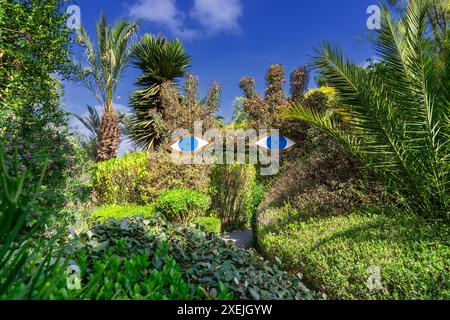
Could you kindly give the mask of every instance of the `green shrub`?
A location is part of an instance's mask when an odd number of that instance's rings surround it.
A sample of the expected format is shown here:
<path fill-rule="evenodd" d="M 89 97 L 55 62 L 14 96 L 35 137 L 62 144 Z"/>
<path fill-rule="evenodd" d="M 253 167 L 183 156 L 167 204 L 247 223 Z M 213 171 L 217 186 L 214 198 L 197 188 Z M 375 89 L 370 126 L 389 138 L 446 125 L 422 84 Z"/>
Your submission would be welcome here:
<path fill-rule="evenodd" d="M 254 165 L 244 165 L 235 163 L 230 165 L 217 165 L 212 169 L 211 180 L 211 188 L 212 210 L 221 218 L 224 230 L 235 230 L 244 229 L 249 226 L 254 211 L 257 206 L 254 202 L 253 192 L 256 182 L 256 170 Z"/>
<path fill-rule="evenodd" d="M 221 233 L 221 221 L 219 218 L 211 217 L 198 217 L 194 219 L 194 223 L 198 225 L 199 226 L 204 227 L 207 231 L 212 233 L 219 234 Z"/>
<path fill-rule="evenodd" d="M 94 261 L 106 251 L 110 255 L 116 255 L 127 258 L 135 254 L 150 254 L 149 260 L 154 261 L 155 252 L 166 243 L 168 244 L 168 255 L 174 258 L 178 265 L 182 266 L 181 272 L 183 277 L 193 290 L 199 287 L 211 297 L 224 298 L 230 297 L 229 291 L 238 299 L 313 299 L 312 293 L 303 285 L 298 277 L 281 270 L 278 266 L 262 259 L 254 251 L 241 249 L 234 245 L 226 242 L 215 234 L 206 232 L 184 225 L 173 224 L 161 219 L 151 218 L 147 220 L 134 218 L 120 221 L 112 220 L 94 225 L 89 231 L 81 234 L 70 243 L 73 250 L 86 250 L 90 262 Z M 76 263 L 81 266 L 80 259 L 75 259 Z"/>
<path fill-rule="evenodd" d="M 384 213 L 374 210 L 366 210 L 343 216 L 309 219 L 301 222 L 301 214 L 286 209 L 279 211 L 273 210 L 274 223 L 260 230 L 260 244 L 265 254 L 270 257 L 279 257 L 287 269 L 304 274 L 305 282 L 313 288 L 324 291 L 330 298 L 337 299 L 450 299 L 450 294 L 448 262 L 450 258 L 449 225 L 434 224 L 417 217 L 388 210 Z M 381 269 L 381 290 L 368 290 L 367 283 L 372 274 L 369 270 L 374 267 Z"/>
<path fill-rule="evenodd" d="M 164 217 L 170 221 L 184 222 L 188 222 L 198 216 L 203 216 L 210 207 L 210 200 L 209 196 L 193 190 L 185 189 L 174 189 L 162 193 L 155 203 L 155 211 L 161 213 Z"/>
<path fill-rule="evenodd" d="M 94 250 L 89 246 L 82 248 L 73 258 L 71 265 L 79 267 L 79 288 L 75 290 L 67 290 L 67 276 L 65 272 L 60 272 L 60 277 L 55 279 L 58 289 L 53 292 L 49 299 L 59 299 L 71 300 L 75 299 L 92 300 L 124 300 L 128 299 L 139 300 L 194 300 L 215 298 L 222 299 L 229 299 L 233 297 L 222 284 L 218 286 L 215 294 L 212 298 L 210 293 L 199 286 L 191 285 L 186 281 L 179 265 L 168 253 L 168 245 L 165 241 L 151 254 L 147 252 L 124 255 L 123 251 L 110 249 L 106 250 Z M 123 248 L 125 243 L 122 239 L 116 243 L 119 248 Z M 71 283 L 76 283 L 71 279 Z"/>
<path fill-rule="evenodd" d="M 134 205 L 125 205 L 123 206 L 106 206 L 99 208 L 95 210 L 91 213 L 91 217 L 96 220 L 105 221 L 112 218 L 119 220 L 123 218 L 129 218 L 135 216 L 150 217 L 155 215 L 154 207 L 151 205 L 144 206 Z"/>
<path fill-rule="evenodd" d="M 201 192 L 207 192 L 209 185 L 209 172 L 208 167 L 191 165 L 177 165 L 171 159 L 170 153 L 163 150 L 158 150 L 145 153 L 128 153 L 123 157 L 96 164 L 92 172 L 92 177 L 94 192 L 94 197 L 98 205 L 117 205 L 130 203 L 143 204 L 149 204 L 155 201 L 158 196 L 163 192 L 171 189 L 180 188 L 192 189 Z"/>

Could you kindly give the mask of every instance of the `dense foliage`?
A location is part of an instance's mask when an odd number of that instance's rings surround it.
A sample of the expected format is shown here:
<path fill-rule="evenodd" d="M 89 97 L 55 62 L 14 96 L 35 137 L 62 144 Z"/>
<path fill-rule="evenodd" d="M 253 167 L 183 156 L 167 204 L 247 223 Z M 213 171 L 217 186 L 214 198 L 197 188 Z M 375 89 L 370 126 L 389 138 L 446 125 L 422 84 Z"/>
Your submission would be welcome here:
<path fill-rule="evenodd" d="M 427 15 L 429 8 L 429 1 L 417 0 L 410 3 L 403 19 L 399 22 L 394 22 L 387 10 L 383 14 L 382 28 L 378 32 L 377 51 L 383 62 L 384 70 L 380 73 L 369 72 L 351 63 L 334 47 L 328 44 L 324 44 L 315 60 L 315 65 L 328 84 L 336 88 L 339 99 L 346 113 L 346 125 L 331 115 L 318 112 L 302 105 L 294 106 L 284 114 L 287 118 L 307 121 L 341 142 L 356 157 L 376 174 L 404 205 L 433 217 L 449 218 L 450 210 L 450 146 L 448 142 L 450 131 L 449 113 L 450 109 L 450 51 L 438 52 L 436 48 L 432 49 L 427 45 Z"/>
<path fill-rule="evenodd" d="M 34 227 L 30 229 L 26 229 L 26 223 L 33 211 L 34 202 L 39 194 L 39 188 L 44 176 L 43 171 L 36 184 L 31 186 L 26 184 L 26 179 L 29 173 L 27 169 L 20 170 L 17 148 L 14 154 L 12 169 L 8 168 L 5 161 L 3 145 L 0 149 L 0 299 L 42 299 L 48 297 L 54 287 L 51 281 L 55 274 L 56 270 L 55 266 L 59 259 L 58 251 L 55 247 L 55 241 L 62 228 L 52 230 L 54 237 L 50 239 L 43 237 L 44 224 L 48 222 L 49 214 L 38 217 Z"/>
<path fill-rule="evenodd" d="M 155 203 L 154 209 L 168 220 L 178 222 L 190 222 L 196 217 L 204 215 L 209 209 L 211 201 L 208 195 L 193 190 L 185 189 L 171 189 L 160 194 Z"/>
<path fill-rule="evenodd" d="M 377 33 L 379 60 L 366 68 L 349 63 L 335 47 L 324 43 L 313 63 L 319 72 L 319 88 L 308 90 L 309 73 L 306 67 L 298 67 L 291 72 L 289 96 L 285 92 L 285 72 L 282 64 L 273 64 L 266 73 L 265 95 L 258 95 L 254 78 L 244 77 L 239 84 L 245 95 L 236 99 L 233 123 L 226 125 L 214 113 L 219 109 L 221 86 L 215 82 L 201 100 L 198 77 L 186 72 L 191 60 L 180 41 L 146 34 L 134 45 L 130 45 L 138 24 L 122 20 L 110 26 L 102 14 L 96 28 L 97 41 L 94 45 L 84 27 L 77 34 L 84 48 L 84 64 L 69 64 L 69 34 L 61 0 L 0 0 L 0 299 L 132 300 L 273 299 L 450 299 L 449 270 L 450 249 L 448 219 L 450 204 L 449 97 L 450 79 L 448 0 L 411 0 L 398 21 L 384 11 L 382 27 Z M 258 175 L 261 164 L 178 165 L 168 151 L 174 129 L 193 130 L 197 121 L 202 121 L 203 129 L 274 129 L 297 142 L 297 147 L 281 155 L 279 174 L 269 177 Z M 79 144 L 68 130 L 67 115 L 60 104 L 63 91 L 59 81 L 70 72 L 90 89 L 103 108 L 102 115 L 93 107 L 88 107 L 89 115 L 77 117 L 93 135 Z M 114 93 L 127 64 L 131 61 L 140 71 L 131 100 L 131 118 L 114 110 Z M 115 159 L 121 135 L 129 133 L 135 146 L 144 149 Z M 234 242 L 251 226 L 257 250 L 239 248 Z"/>
<path fill-rule="evenodd" d="M 170 154 L 163 150 L 145 153 L 130 153 L 120 158 L 97 164 L 94 168 L 92 173 L 92 177 L 94 188 L 94 195 L 98 204 L 103 205 L 134 203 L 139 204 L 149 204 L 155 201 L 158 196 L 163 192 L 171 189 L 180 188 L 186 188 L 195 190 L 200 192 L 207 193 L 208 189 L 209 179 L 207 167 L 203 166 L 181 165 L 176 165 L 171 159 Z"/>
<path fill-rule="evenodd" d="M 60 11 L 62 1 L 56 0 L 39 1 L 35 0 L 0 0 L 0 141 L 6 143 L 7 163 L 11 166 L 14 144 L 18 147 L 21 169 L 28 168 L 27 184 L 37 184 L 44 162 L 47 162 L 47 173 L 43 181 L 38 204 L 47 211 L 64 204 L 64 199 L 61 191 L 65 184 L 68 168 L 73 164 L 74 156 L 73 144 L 68 131 L 67 114 L 61 107 L 61 85 L 55 75 L 63 76 L 68 73 L 69 51 L 69 31 L 66 27 L 66 16 Z"/>
<path fill-rule="evenodd" d="M 305 219 L 301 212 L 286 208 L 272 212 L 273 222 L 260 230 L 260 244 L 266 254 L 271 257 L 278 257 L 287 269 L 303 273 L 305 282 L 313 288 L 324 292 L 332 299 L 449 299 L 450 295 L 448 262 L 450 255 L 449 228 L 444 223 L 430 224 L 422 218 L 390 210 L 361 210 L 348 215 L 323 218 Z M 381 286 L 378 290 L 370 290 L 366 284 L 371 275 L 370 269 L 374 267 L 380 268 Z"/>
<path fill-rule="evenodd" d="M 205 292 L 217 294 L 219 288 L 224 288 L 218 292 L 230 290 L 236 298 L 245 299 L 305 299 L 312 298 L 311 292 L 303 286 L 298 277 L 282 271 L 278 266 L 270 264 L 262 259 L 253 252 L 241 249 L 232 244 L 226 242 L 213 234 L 204 232 L 184 225 L 174 225 L 158 219 L 132 219 L 119 221 L 111 220 L 104 224 L 97 224 L 87 232 L 82 233 L 71 242 L 71 247 L 80 252 L 87 250 L 88 256 L 92 261 L 106 253 L 128 258 L 136 254 L 145 254 L 150 257 L 154 256 L 161 246 L 168 244 L 168 255 L 174 258 L 176 262 L 183 267 L 181 271 L 186 282 L 194 289 L 200 286 Z"/>

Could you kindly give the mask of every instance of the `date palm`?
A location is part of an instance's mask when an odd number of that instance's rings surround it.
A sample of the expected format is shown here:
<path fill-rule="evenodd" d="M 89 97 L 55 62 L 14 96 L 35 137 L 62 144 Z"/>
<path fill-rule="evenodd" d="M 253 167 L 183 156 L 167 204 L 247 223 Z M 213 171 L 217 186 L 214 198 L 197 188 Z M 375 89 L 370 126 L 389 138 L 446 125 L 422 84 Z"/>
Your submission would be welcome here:
<path fill-rule="evenodd" d="M 164 83 L 169 82 L 173 82 L 177 79 L 183 76 L 190 63 L 190 58 L 179 40 L 170 41 L 160 37 L 155 37 L 147 33 L 141 40 L 136 43 L 132 50 L 132 56 L 134 65 L 142 72 L 135 83 L 141 88 L 133 92 L 131 99 L 132 115 L 130 119 L 129 134 L 134 146 L 147 150 L 159 145 L 161 143 L 164 112 L 161 102 L 160 94 Z"/>
<path fill-rule="evenodd" d="M 103 107 L 103 111 L 98 136 L 97 161 L 104 161 L 116 157 L 118 152 L 120 141 L 120 127 L 119 120 L 113 105 L 113 100 L 120 79 L 125 69 L 130 61 L 130 51 L 131 39 L 136 32 L 138 27 L 137 23 L 124 20 L 120 20 L 111 27 L 107 22 L 106 17 L 102 14 L 96 25 L 97 46 L 94 45 L 85 28 L 81 28 L 78 33 L 78 41 L 82 44 L 85 49 L 86 61 L 85 66 L 77 62 L 76 76 L 95 96 L 98 101 Z"/>
<path fill-rule="evenodd" d="M 341 142 L 356 156 L 384 181 L 391 191 L 396 192 L 399 200 L 420 212 L 448 218 L 450 213 L 450 57 L 448 49 L 442 52 L 437 48 L 429 49 L 427 32 L 427 17 L 430 6 L 430 0 L 411 0 L 401 21 L 395 23 L 388 10 L 384 10 L 381 30 L 378 31 L 377 50 L 383 65 L 383 73 L 370 72 L 349 62 L 338 49 L 328 44 L 323 45 L 314 61 L 316 67 L 328 84 L 336 88 L 343 108 L 347 114 L 348 123 L 344 126 L 333 116 L 323 114 L 300 105 L 291 106 L 283 113 L 284 117 L 306 121 L 327 133 Z"/>
<path fill-rule="evenodd" d="M 87 141 L 82 141 L 81 144 L 83 147 L 87 149 L 89 155 L 93 160 L 97 159 L 97 151 L 99 143 L 101 123 L 101 116 L 96 108 L 88 105 L 88 115 L 84 116 L 72 114 L 89 132 L 89 136 L 87 137 Z M 117 115 L 119 122 L 121 132 L 121 136 L 127 136 L 127 115 L 117 110 Z M 118 141 L 121 142 L 122 138 Z"/>

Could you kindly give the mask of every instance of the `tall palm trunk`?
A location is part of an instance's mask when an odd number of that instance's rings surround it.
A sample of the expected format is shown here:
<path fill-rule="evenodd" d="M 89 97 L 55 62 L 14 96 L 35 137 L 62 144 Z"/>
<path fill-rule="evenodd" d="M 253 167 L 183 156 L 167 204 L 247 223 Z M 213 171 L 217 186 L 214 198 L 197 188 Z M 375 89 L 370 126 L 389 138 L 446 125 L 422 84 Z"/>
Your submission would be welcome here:
<path fill-rule="evenodd" d="M 98 101 L 100 105 L 104 105 L 98 137 L 97 161 L 105 161 L 117 156 L 120 143 L 121 128 L 120 128 L 118 115 L 114 112 L 113 100 L 120 79 L 126 67 L 130 61 L 130 53 L 131 37 L 135 34 L 138 27 L 137 23 L 124 20 L 119 21 L 110 26 L 107 22 L 106 17 L 102 14 L 99 21 L 96 25 L 97 46 L 92 42 L 84 26 L 78 32 L 78 41 L 82 44 L 85 49 L 86 60 L 84 64 L 75 61 L 75 76 L 91 91 Z"/>
<path fill-rule="evenodd" d="M 120 137 L 121 131 L 119 123 L 119 119 L 113 110 L 106 110 L 102 117 L 100 129 L 99 134 L 99 141 L 97 153 L 97 161 L 99 162 L 108 160 L 117 157 L 120 141 Z"/>

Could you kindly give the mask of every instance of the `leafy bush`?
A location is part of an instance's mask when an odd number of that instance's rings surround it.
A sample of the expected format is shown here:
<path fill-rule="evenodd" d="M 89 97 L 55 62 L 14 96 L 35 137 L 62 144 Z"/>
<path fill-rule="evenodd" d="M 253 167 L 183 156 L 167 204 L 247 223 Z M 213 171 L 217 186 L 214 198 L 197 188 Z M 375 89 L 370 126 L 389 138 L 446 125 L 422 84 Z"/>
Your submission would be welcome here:
<path fill-rule="evenodd" d="M 217 295 L 218 288 L 226 297 L 227 287 L 238 299 L 309 299 L 313 297 L 312 293 L 304 287 L 298 277 L 289 274 L 281 270 L 275 265 L 261 259 L 255 252 L 242 249 L 224 241 L 215 234 L 209 233 L 183 225 L 172 224 L 159 219 L 151 218 L 147 220 L 139 219 L 132 219 L 119 221 L 111 220 L 105 223 L 95 225 L 87 232 L 81 234 L 69 244 L 72 250 L 86 250 L 93 261 L 104 252 L 124 257 L 128 257 L 138 253 L 153 256 L 158 249 L 166 242 L 169 246 L 168 255 L 174 258 L 177 263 L 183 267 L 181 271 L 187 282 L 194 288 L 200 287 L 212 297 Z"/>
<path fill-rule="evenodd" d="M 47 163 L 46 174 L 42 182 L 38 201 L 34 203 L 33 211 L 39 212 L 54 213 L 64 206 L 63 190 L 68 176 L 68 171 L 73 164 L 74 156 L 73 144 L 70 138 L 68 122 L 68 114 L 61 106 L 61 97 L 64 93 L 56 76 L 62 77 L 67 72 L 69 60 L 70 30 L 66 27 L 67 17 L 61 8 L 63 0 L 49 0 L 42 2 L 27 0 L 18 1 L 0 0 L 0 57 L 0 143 L 6 143 L 6 161 L 9 166 L 12 162 L 14 145 L 18 146 L 22 169 L 26 167 L 28 172 L 26 184 L 37 184 L 43 167 Z"/>
<path fill-rule="evenodd" d="M 205 215 L 210 206 L 210 200 L 209 196 L 193 190 L 185 189 L 174 189 L 162 193 L 155 202 L 155 211 L 161 213 L 164 217 L 170 221 L 187 222 L 191 221 L 197 216 Z"/>
<path fill-rule="evenodd" d="M 136 205 L 125 205 L 123 206 L 106 206 L 99 208 L 95 210 L 91 213 L 91 217 L 96 220 L 105 221 L 111 218 L 118 220 L 125 218 L 129 218 L 135 216 L 150 217 L 155 215 L 155 211 L 153 205 L 142 206 Z"/>
<path fill-rule="evenodd" d="M 274 217 L 273 223 L 260 230 L 260 244 L 266 256 L 279 258 L 287 269 L 304 274 L 306 283 L 313 288 L 324 291 L 330 298 L 337 299 L 450 299 L 450 294 L 448 262 L 450 258 L 449 226 L 438 223 L 434 224 L 414 216 L 389 210 L 382 212 L 375 210 L 362 210 L 349 215 L 324 218 L 303 219 L 302 215 L 295 211 L 287 209 L 271 210 Z M 381 272 L 381 289 L 370 291 L 367 285 L 373 267 L 379 267 Z"/>
<path fill-rule="evenodd" d="M 163 192 L 171 189 L 180 188 L 192 189 L 201 192 L 207 193 L 210 179 L 208 167 L 191 165 L 178 165 L 171 161 L 171 157 L 169 153 L 163 150 L 159 150 L 146 153 L 128 153 L 124 157 L 107 161 L 96 165 L 92 173 L 95 201 L 100 205 L 117 205 L 130 203 L 143 204 L 148 204 L 153 202 Z"/>
<path fill-rule="evenodd" d="M 71 262 L 71 266 L 79 267 L 78 290 L 69 290 L 65 287 L 66 275 L 61 273 L 61 279 L 55 279 L 60 280 L 59 289 L 51 295 L 49 299 L 60 299 L 71 300 L 75 299 L 108 300 L 126 299 L 141 300 L 181 300 L 206 299 L 211 298 L 206 291 L 197 286 L 191 286 L 184 278 L 180 266 L 168 253 L 168 243 L 161 243 L 160 247 L 152 254 L 146 252 L 140 253 L 134 253 L 128 256 L 112 249 L 96 251 L 89 247 L 85 247 L 74 256 L 76 260 Z M 214 298 L 228 299 L 232 297 L 225 287 L 220 285 L 218 293 Z M 117 246 L 124 247 L 124 241 L 118 241 Z"/>
<path fill-rule="evenodd" d="M 219 235 L 221 232 L 221 221 L 219 218 L 211 217 L 198 217 L 194 219 L 194 223 L 200 227 L 204 227 L 206 231 Z"/>
<path fill-rule="evenodd" d="M 307 132 L 306 146 L 300 150 L 294 150 L 283 158 L 280 173 L 271 180 L 263 201 L 261 207 L 278 207 L 288 203 L 305 215 L 312 216 L 326 216 L 343 214 L 361 206 L 368 206 L 379 203 L 382 198 L 384 202 L 388 201 L 380 184 L 372 180 L 370 176 L 359 164 L 342 146 L 314 128 L 310 128 Z M 258 216 L 259 224 L 264 224 L 265 217 L 267 212 L 262 211 Z"/>
<path fill-rule="evenodd" d="M 253 212 L 256 208 L 253 196 L 253 192 L 256 182 L 256 168 L 252 165 L 243 165 L 235 163 L 230 165 L 217 165 L 212 169 L 211 178 L 211 191 L 212 205 L 211 209 L 221 218 L 224 230 L 236 230 L 246 228 L 250 223 Z"/>
<path fill-rule="evenodd" d="M 448 139 L 450 133 L 449 116 L 450 50 L 440 51 L 439 46 L 428 44 L 428 15 L 431 1 L 413 0 L 408 3 L 406 11 L 400 22 L 396 22 L 387 11 L 383 13 L 381 28 L 378 32 L 377 47 L 383 67 L 381 72 L 365 70 L 348 61 L 340 51 L 330 44 L 324 44 L 315 60 L 315 64 L 320 74 L 328 84 L 336 88 L 337 94 L 349 121 L 343 123 L 330 116 L 301 105 L 292 107 L 283 115 L 287 118 L 306 121 L 338 140 L 356 157 L 374 172 L 381 181 L 397 196 L 397 201 L 413 210 L 436 217 L 450 219 L 450 146 Z"/>

